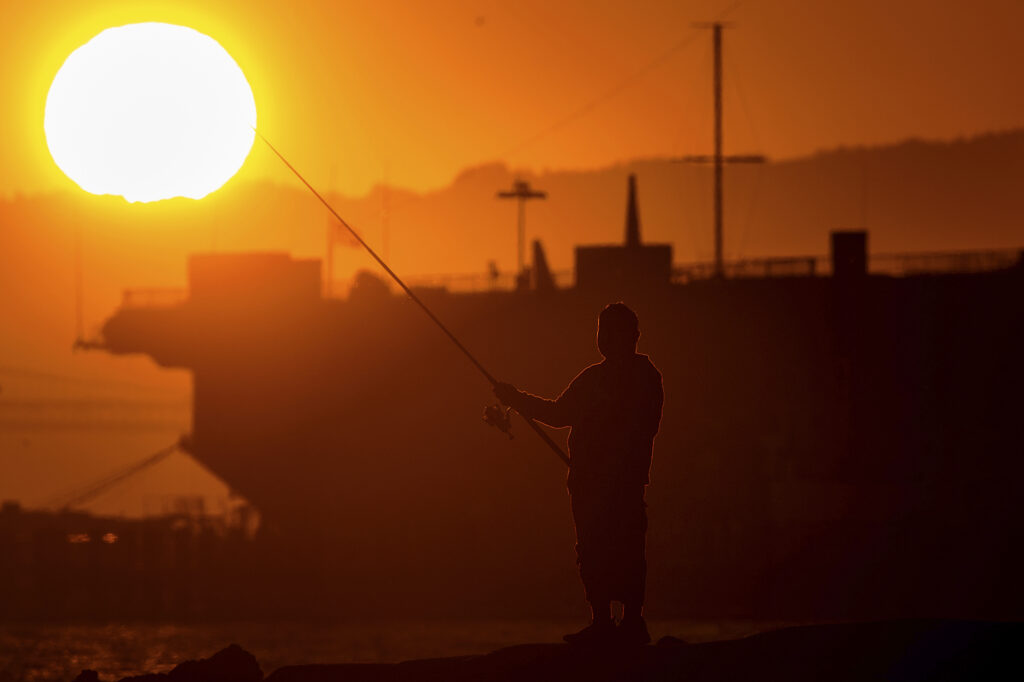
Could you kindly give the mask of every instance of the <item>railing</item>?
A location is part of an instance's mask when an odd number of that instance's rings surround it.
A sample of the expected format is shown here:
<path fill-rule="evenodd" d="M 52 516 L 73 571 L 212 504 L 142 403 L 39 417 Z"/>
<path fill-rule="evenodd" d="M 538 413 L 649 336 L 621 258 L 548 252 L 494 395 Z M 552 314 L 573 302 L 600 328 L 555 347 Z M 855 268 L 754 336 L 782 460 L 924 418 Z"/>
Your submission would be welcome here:
<path fill-rule="evenodd" d="M 792 258 L 754 259 L 725 262 L 723 268 L 724 277 L 730 279 L 757 278 L 810 277 L 820 274 L 826 258 L 822 257 L 796 257 Z M 672 273 L 672 283 L 682 284 L 715 278 L 716 274 L 715 263 L 703 262 L 674 266 Z"/>
<path fill-rule="evenodd" d="M 1003 249 L 997 250 L 950 252 L 869 254 L 868 269 L 870 274 L 896 277 L 933 274 L 948 274 L 990 272 L 1024 266 L 1024 249 Z M 832 260 L 826 256 L 737 260 L 723 263 L 724 276 L 729 279 L 783 278 L 831 276 Z M 441 289 L 454 293 L 467 293 L 495 291 L 512 291 L 517 287 L 514 273 L 410 275 L 405 281 L 413 289 Z M 124 290 L 122 308 L 153 308 L 178 306 L 188 299 L 188 291 L 181 288 L 146 288 Z M 677 284 L 713 279 L 716 275 L 714 263 L 702 262 L 674 266 L 670 282 Z M 561 270 L 552 273 L 558 288 L 572 288 L 575 284 L 573 270 Z M 351 280 L 335 281 L 331 298 L 346 298 L 351 286 Z"/>
<path fill-rule="evenodd" d="M 928 274 L 948 274 L 989 272 L 1024 265 L 1024 249 L 1005 249 L 999 250 L 951 252 L 880 254 L 870 256 L 869 269 L 872 274 L 883 274 L 895 276 L 902 276 Z"/>
<path fill-rule="evenodd" d="M 868 272 L 873 275 L 900 277 L 917 275 L 962 274 L 989 272 L 1024 266 L 1024 249 L 988 250 L 951 252 L 868 254 Z M 831 276 L 832 272 L 831 258 L 827 256 L 811 256 L 807 257 L 741 260 L 723 263 L 724 276 L 729 279 Z M 713 263 L 703 262 L 681 265 L 673 267 L 672 282 L 680 284 L 715 278 L 715 268 Z"/>
<path fill-rule="evenodd" d="M 462 293 L 494 291 L 508 291 L 516 288 L 516 275 L 512 273 L 473 273 L 467 274 L 447 275 L 443 274 L 433 275 L 415 275 L 404 279 L 411 288 L 443 288 L 449 291 Z M 557 288 L 571 288 L 574 284 L 574 272 L 569 270 L 551 272 Z"/>
<path fill-rule="evenodd" d="M 467 292 L 479 292 L 495 290 L 510 290 L 515 288 L 516 279 L 514 273 L 472 273 L 468 274 L 438 274 L 416 275 L 403 278 L 410 288 L 446 289 L 450 291 Z"/>

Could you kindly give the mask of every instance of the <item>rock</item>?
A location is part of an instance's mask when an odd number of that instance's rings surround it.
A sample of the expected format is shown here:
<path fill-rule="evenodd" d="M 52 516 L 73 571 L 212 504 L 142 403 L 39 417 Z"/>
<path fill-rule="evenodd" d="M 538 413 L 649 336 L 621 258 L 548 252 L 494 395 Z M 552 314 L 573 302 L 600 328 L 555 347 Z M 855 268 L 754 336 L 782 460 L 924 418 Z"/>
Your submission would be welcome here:
<path fill-rule="evenodd" d="M 236 644 L 232 644 L 210 657 L 197 661 L 188 661 L 177 666 L 168 674 L 169 682 L 261 682 L 264 674 L 254 656 Z"/>
<path fill-rule="evenodd" d="M 688 646 L 688 642 L 682 639 L 672 636 L 664 636 L 657 642 L 656 646 L 663 647 L 677 647 Z"/>
<path fill-rule="evenodd" d="M 264 674 L 254 656 L 236 644 L 232 644 L 209 658 L 196 661 L 186 661 L 178 665 L 168 673 L 153 674 L 124 678 L 120 682 L 261 682 Z"/>
<path fill-rule="evenodd" d="M 268 676 L 266 682 L 532 682 L 550 680 L 560 682 L 598 682 L 684 680 L 691 682 L 731 682 L 735 680 L 802 682 L 820 681 L 1024 679 L 1024 666 L 1018 652 L 1024 649 L 1024 623 L 992 623 L 932 620 L 820 625 L 789 628 L 763 633 L 737 640 L 690 644 L 676 638 L 663 638 L 656 646 L 587 648 L 560 644 L 534 644 L 509 647 L 481 656 L 413 661 L 396 664 L 350 664 L 282 667 Z"/>
<path fill-rule="evenodd" d="M 273 672 L 264 682 L 534 682 L 539 681 L 632 682 L 682 680 L 689 682 L 730 682 L 737 680 L 800 682 L 882 680 L 933 680 L 1024 679 L 1024 623 L 941 620 L 906 620 L 802 626 L 771 631 L 736 640 L 691 644 L 673 637 L 664 637 L 654 646 L 618 646 L 586 647 L 561 644 L 528 644 L 504 648 L 484 655 L 410 661 L 394 664 L 289 665 Z M 120 682 L 261 682 L 264 676 L 254 657 L 235 644 L 204 660 L 183 662 L 168 673 L 126 678 Z M 85 670 L 74 682 L 99 682 L 95 671 Z"/>

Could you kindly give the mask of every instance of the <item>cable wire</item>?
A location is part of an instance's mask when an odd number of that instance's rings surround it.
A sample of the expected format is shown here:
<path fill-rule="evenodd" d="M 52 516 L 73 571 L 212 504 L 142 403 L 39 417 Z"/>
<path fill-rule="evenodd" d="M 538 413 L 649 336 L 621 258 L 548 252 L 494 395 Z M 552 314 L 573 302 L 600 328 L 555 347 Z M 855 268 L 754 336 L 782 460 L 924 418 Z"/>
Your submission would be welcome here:
<path fill-rule="evenodd" d="M 117 484 L 138 473 L 156 464 L 180 448 L 180 441 L 159 450 L 154 453 L 122 470 L 101 479 L 86 487 L 57 498 L 47 506 L 53 507 L 68 508 L 81 505 L 101 495 Z"/>

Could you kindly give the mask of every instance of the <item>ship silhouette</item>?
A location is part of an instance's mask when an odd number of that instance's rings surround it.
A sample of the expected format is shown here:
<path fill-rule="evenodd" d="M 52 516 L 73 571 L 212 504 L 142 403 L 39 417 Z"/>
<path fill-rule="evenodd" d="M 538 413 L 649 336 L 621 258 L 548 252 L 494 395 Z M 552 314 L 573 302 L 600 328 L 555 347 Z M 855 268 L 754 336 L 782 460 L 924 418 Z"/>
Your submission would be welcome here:
<path fill-rule="evenodd" d="M 651 617 L 1021 617 L 1024 521 L 1017 504 L 1024 462 L 1021 444 L 1024 263 L 1021 251 L 908 255 L 881 261 L 869 257 L 866 232 L 833 232 L 830 259 L 797 258 L 674 267 L 671 245 L 642 242 L 635 182 L 630 180 L 624 243 L 577 247 L 573 285 L 559 287 L 538 242 L 531 270 L 517 288 L 462 292 L 434 286 L 416 292 L 498 378 L 552 397 L 584 366 L 600 359 L 593 340 L 597 313 L 609 301 L 624 300 L 641 319 L 640 351 L 649 354 L 664 375 L 665 407 L 651 472 L 648 610 Z M 584 603 L 576 579 L 564 468 L 520 422 L 511 441 L 480 421 L 481 408 L 494 400 L 489 386 L 413 304 L 370 274 L 359 278 L 345 299 L 322 296 L 320 261 L 295 259 L 284 253 L 195 254 L 188 262 L 189 292 L 172 299 L 133 290 L 104 326 L 98 345 L 112 354 L 145 353 L 162 366 L 189 369 L 194 377 L 194 412 L 189 454 L 257 508 L 263 520 L 249 569 L 263 587 L 258 597 L 274 612 L 532 616 L 571 613 Z M 550 432 L 562 444 L 567 431 Z"/>

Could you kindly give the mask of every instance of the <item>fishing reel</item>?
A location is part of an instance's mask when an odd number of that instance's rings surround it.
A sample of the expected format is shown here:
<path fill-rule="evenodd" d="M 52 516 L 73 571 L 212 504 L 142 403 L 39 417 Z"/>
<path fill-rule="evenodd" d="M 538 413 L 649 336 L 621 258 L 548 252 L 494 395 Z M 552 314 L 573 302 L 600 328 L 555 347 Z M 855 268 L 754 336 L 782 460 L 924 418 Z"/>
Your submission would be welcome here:
<path fill-rule="evenodd" d="M 512 427 L 511 420 L 511 408 L 497 404 L 485 406 L 482 418 L 485 423 L 496 428 L 503 433 L 507 435 L 510 440 L 514 438 L 511 431 Z"/>

